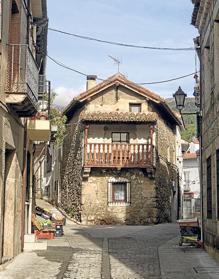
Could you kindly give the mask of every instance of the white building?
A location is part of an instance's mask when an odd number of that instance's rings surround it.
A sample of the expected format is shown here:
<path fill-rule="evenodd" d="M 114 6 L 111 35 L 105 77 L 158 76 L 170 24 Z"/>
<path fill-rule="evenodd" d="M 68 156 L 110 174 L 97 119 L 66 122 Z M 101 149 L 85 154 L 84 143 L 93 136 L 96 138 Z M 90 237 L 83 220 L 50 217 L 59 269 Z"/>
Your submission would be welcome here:
<path fill-rule="evenodd" d="M 199 155 L 198 157 L 199 143 L 195 140 L 189 144 L 189 148 L 188 149 L 183 155 L 183 218 L 185 219 L 197 217 L 200 217 L 200 190 L 199 167 Z"/>

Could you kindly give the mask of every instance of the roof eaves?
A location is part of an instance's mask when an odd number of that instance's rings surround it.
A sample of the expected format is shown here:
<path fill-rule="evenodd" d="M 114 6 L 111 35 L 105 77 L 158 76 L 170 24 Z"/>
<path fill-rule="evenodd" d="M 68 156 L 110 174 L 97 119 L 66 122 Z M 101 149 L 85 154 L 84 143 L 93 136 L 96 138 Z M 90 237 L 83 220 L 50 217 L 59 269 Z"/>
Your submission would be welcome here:
<path fill-rule="evenodd" d="M 163 106 L 163 107 L 170 115 L 175 122 L 180 126 L 182 126 L 182 122 L 180 120 L 175 114 L 173 111 L 168 105 L 165 100 L 161 102 L 160 105 Z"/>
<path fill-rule="evenodd" d="M 199 13 L 200 4 L 201 0 L 192 0 L 193 5 L 194 3 L 194 8 L 193 10 L 191 24 L 195 26 L 197 26 L 196 21 L 197 21 L 198 11 Z"/>
<path fill-rule="evenodd" d="M 79 101 L 77 101 L 74 97 L 73 100 L 66 106 L 62 112 L 65 116 L 66 115 L 73 109 L 75 105 L 79 103 Z"/>
<path fill-rule="evenodd" d="M 151 91 L 143 87 L 138 85 L 131 81 L 127 80 L 124 76 L 120 74 L 117 74 L 113 76 L 102 82 L 98 84 L 94 87 L 89 90 L 82 93 L 77 97 L 75 99 L 82 101 L 86 100 L 87 98 L 91 97 L 96 94 L 108 87 L 114 84 L 114 82 L 118 82 L 122 85 L 143 95 L 143 96 L 148 98 L 156 102 L 159 102 L 164 100 L 163 98 Z"/>

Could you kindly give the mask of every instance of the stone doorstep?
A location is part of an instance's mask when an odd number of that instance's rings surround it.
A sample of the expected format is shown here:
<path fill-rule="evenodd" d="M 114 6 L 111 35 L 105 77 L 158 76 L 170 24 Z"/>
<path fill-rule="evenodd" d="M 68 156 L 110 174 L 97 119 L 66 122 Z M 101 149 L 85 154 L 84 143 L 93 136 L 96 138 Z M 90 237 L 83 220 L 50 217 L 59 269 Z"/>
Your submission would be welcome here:
<path fill-rule="evenodd" d="M 48 243 L 47 240 L 38 240 L 36 239 L 36 235 L 34 234 L 26 234 L 24 237 L 24 249 L 22 250 L 26 251 L 43 250 L 47 250 Z"/>
<path fill-rule="evenodd" d="M 34 234 L 25 234 L 24 237 L 24 243 L 35 243 L 36 241 L 36 235 Z"/>
<path fill-rule="evenodd" d="M 43 250 L 47 250 L 47 245 L 48 247 L 47 241 L 38 242 L 40 241 L 38 241 L 34 243 L 24 243 L 24 249 L 22 250 L 27 251 Z"/>

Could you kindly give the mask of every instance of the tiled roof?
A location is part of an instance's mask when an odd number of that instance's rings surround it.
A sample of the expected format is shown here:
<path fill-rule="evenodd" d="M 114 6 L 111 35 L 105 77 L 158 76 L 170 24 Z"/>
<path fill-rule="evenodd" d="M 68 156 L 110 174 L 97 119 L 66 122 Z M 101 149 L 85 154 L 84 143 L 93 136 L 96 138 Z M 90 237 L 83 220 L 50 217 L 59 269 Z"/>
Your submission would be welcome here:
<path fill-rule="evenodd" d="M 196 138 L 195 138 L 191 141 L 195 144 L 199 144 L 199 140 Z"/>
<path fill-rule="evenodd" d="M 187 160 L 190 159 L 196 159 L 197 157 L 197 153 L 195 152 L 189 153 L 191 152 L 187 152 L 183 154 L 183 159 Z"/>
<path fill-rule="evenodd" d="M 91 122 L 125 122 L 129 123 L 132 122 L 137 123 L 135 122 L 143 123 L 152 122 L 156 122 L 156 114 L 154 113 L 147 113 L 149 114 L 143 113 L 123 112 L 90 112 L 86 113 L 82 113 L 80 117 L 80 118 L 82 121 Z"/>
<path fill-rule="evenodd" d="M 112 84 L 116 81 L 118 84 L 119 85 L 121 84 L 125 86 L 129 86 L 145 96 L 158 102 L 162 101 L 166 101 L 158 95 L 151 91 L 145 88 L 140 86 L 133 82 L 127 79 L 126 78 L 125 76 L 120 73 L 118 73 L 112 76 L 100 83 L 90 89 L 90 90 L 83 92 L 74 99 L 79 100 L 81 101 L 87 98 L 92 96 L 93 94 L 95 95 L 99 90 L 103 90 L 103 88 L 107 87 Z"/>
<path fill-rule="evenodd" d="M 153 102 L 161 107 L 165 112 L 169 114 L 171 120 L 178 124 L 176 125 L 181 125 L 181 122 L 177 116 L 170 108 L 165 101 L 166 100 L 153 92 L 129 80 L 123 75 L 119 73 L 117 73 L 88 90 L 82 93 L 73 99 L 69 105 L 64 109 L 63 113 L 68 116 L 68 114 L 71 118 L 71 111 L 73 111 L 78 104 L 81 104 L 86 101 L 93 96 L 103 91 L 111 86 L 123 86 Z"/>

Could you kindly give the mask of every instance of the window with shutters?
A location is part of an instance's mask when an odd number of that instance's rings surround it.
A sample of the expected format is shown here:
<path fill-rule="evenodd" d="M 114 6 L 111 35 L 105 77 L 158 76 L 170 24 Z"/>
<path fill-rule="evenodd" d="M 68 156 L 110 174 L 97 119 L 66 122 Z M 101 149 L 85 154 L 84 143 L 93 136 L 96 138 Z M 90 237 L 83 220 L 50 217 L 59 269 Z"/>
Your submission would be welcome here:
<path fill-rule="evenodd" d="M 211 155 L 207 160 L 207 218 L 211 219 L 212 217 L 212 187 L 211 170 Z"/>
<path fill-rule="evenodd" d="M 126 179 L 121 178 L 115 179 L 117 178 L 113 178 L 108 180 L 108 205 L 129 205 L 130 203 L 130 182 Z"/>

